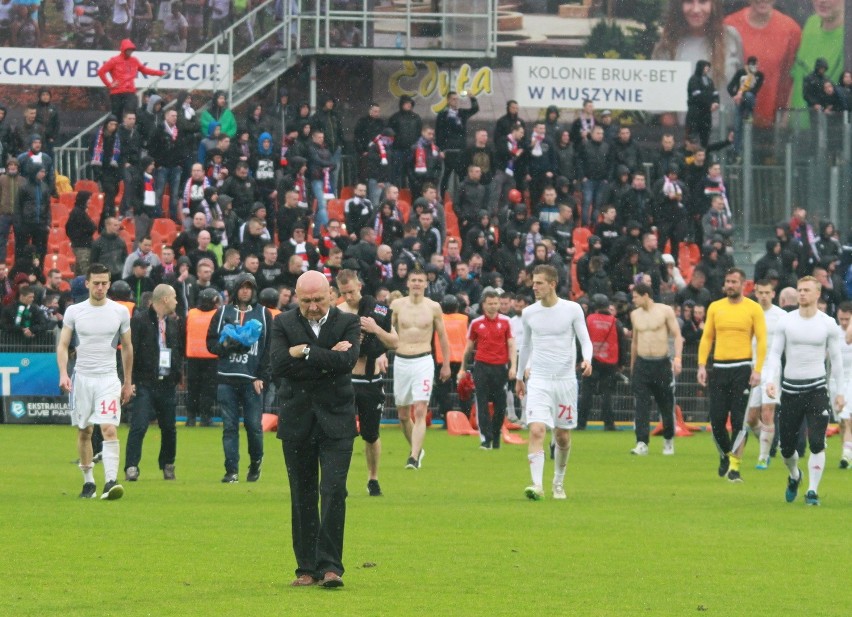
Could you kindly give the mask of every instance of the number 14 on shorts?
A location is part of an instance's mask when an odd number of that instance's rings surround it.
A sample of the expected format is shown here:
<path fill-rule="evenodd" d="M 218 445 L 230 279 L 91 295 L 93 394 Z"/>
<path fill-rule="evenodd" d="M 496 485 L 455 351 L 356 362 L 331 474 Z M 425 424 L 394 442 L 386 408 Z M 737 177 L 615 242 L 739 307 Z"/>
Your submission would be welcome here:
<path fill-rule="evenodd" d="M 103 418 L 110 417 L 116 420 L 119 409 L 118 400 L 113 398 L 111 399 L 102 399 L 97 402 L 96 407 L 96 412 Z"/>

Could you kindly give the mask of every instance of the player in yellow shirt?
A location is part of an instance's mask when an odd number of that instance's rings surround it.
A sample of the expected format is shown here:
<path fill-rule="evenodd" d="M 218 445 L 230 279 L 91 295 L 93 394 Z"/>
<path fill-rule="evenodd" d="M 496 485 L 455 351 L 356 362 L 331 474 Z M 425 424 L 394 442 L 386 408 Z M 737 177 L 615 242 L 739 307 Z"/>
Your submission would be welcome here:
<path fill-rule="evenodd" d="M 720 455 L 719 476 L 725 477 L 732 482 L 741 482 L 740 467 L 741 459 L 734 454 L 745 437 L 744 420 L 751 387 L 759 385 L 761 381 L 761 372 L 766 352 L 766 326 L 763 311 L 758 303 L 741 295 L 746 275 L 741 269 L 733 268 L 726 273 L 724 285 L 725 298 L 711 303 L 707 313 L 704 331 L 699 346 L 697 381 L 703 386 L 708 385 L 707 361 L 714 343 L 713 358 L 713 368 L 710 378 L 710 421 L 713 434 Z M 728 434 L 726 426 L 729 415 L 733 434 Z M 756 340 L 756 349 L 753 359 L 752 346 L 752 337 Z"/>

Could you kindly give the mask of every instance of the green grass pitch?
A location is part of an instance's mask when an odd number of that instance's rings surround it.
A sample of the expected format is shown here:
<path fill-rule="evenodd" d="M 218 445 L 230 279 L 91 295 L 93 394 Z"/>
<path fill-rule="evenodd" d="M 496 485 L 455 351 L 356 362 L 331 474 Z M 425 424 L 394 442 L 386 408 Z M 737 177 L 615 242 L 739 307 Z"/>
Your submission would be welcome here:
<path fill-rule="evenodd" d="M 632 615 L 848 615 L 852 607 L 848 584 L 852 558 L 852 472 L 837 469 L 840 442 L 830 439 L 820 508 L 805 507 L 801 495 L 794 504 L 784 503 L 785 468 L 777 457 L 768 471 L 755 471 L 756 442 L 747 445 L 742 484 L 734 486 L 716 476 L 717 454 L 708 433 L 676 440 L 677 455 L 663 458 L 661 438 L 653 438 L 649 457 L 631 457 L 632 432 L 576 432 L 566 480 L 567 501 L 527 502 L 522 493 L 529 480 L 525 446 L 505 446 L 499 451 L 479 451 L 477 437 L 452 437 L 434 428 L 427 433 L 424 467 L 417 472 L 403 469 L 408 449 L 398 428 L 383 428 L 382 498 L 368 498 L 362 443 L 357 439 L 350 475 L 343 589 L 289 588 L 295 565 L 290 542 L 289 496 L 280 442 L 267 433 L 263 476 L 259 484 L 246 484 L 245 438 L 241 435 L 244 462 L 239 485 L 222 485 L 221 429 L 178 427 L 177 482 L 164 482 L 155 464 L 160 435 L 154 426 L 147 435 L 139 482 L 125 483 L 126 497 L 116 502 L 77 499 L 83 481 L 75 464 L 74 428 L 2 426 L 0 432 L 3 461 L 0 489 L 0 617 L 23 617 L 351 615 L 355 616 Z M 552 460 L 544 469 L 547 489 L 552 477 Z M 100 490 L 104 480 L 100 464 L 94 473 Z M 122 460 L 127 435 L 121 428 Z"/>

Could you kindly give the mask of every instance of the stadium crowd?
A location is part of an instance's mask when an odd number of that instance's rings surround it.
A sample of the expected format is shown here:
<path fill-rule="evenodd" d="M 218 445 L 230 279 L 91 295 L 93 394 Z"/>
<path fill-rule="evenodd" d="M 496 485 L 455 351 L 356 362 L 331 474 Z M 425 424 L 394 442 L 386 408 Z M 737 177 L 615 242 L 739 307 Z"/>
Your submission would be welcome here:
<path fill-rule="evenodd" d="M 219 91 L 200 104 L 192 93 L 179 93 L 170 101 L 153 89 L 124 99 L 90 139 L 89 164 L 97 182 L 78 181 L 75 192 L 55 170 L 50 154 L 60 127 L 61 108 L 43 88 L 17 127 L 0 124 L 0 144 L 8 157 L 0 182 L 0 254 L 8 255 L 0 270 L 4 306 L 0 323 L 10 340 L 24 343 L 61 325 L 65 308 L 85 292 L 84 277 L 91 263 L 105 266 L 113 283 L 109 294 L 136 315 L 150 308 L 152 293 L 160 283 L 174 288 L 183 349 L 189 361 L 187 422 L 209 424 L 216 396 L 214 355 L 203 341 L 216 306 L 236 302 L 234 282 L 251 274 L 258 302 L 276 314 L 296 305 L 296 281 L 308 269 L 324 274 L 337 301 L 336 277 L 343 269 L 357 272 L 367 294 L 384 307 L 408 293 L 408 274 L 414 270 L 426 272 L 425 297 L 441 304 L 447 322 L 478 317 L 483 289 L 500 296 L 500 309 L 520 335 L 520 312 L 533 301 L 533 269 L 544 264 L 556 269 L 558 296 L 577 300 L 590 318 L 604 313 L 616 317 L 619 353 L 600 363 L 582 398 L 579 427 L 592 416 L 590 392 L 609 393 L 618 369 L 627 367 L 635 286 L 651 290 L 652 300 L 672 306 L 687 349 L 698 346 L 710 302 L 723 297 L 725 276 L 734 266 L 733 196 L 728 193 L 720 160 L 736 136 L 714 143 L 692 130 L 680 144 L 674 132 L 664 132 L 658 145 L 636 143 L 629 126 L 617 124 L 609 110 L 596 110 L 589 100 L 570 120 L 552 106 L 538 119 L 527 121 L 513 100 L 491 130 L 467 128 L 479 108 L 476 99 L 450 92 L 446 109 L 430 118 L 416 112 L 414 99 L 403 95 L 389 117 L 374 103 L 360 119 L 340 117 L 334 96 L 324 96 L 314 111 L 305 103 L 293 104 L 287 88 L 281 88 L 272 109 L 256 103 L 238 117 Z M 744 291 L 750 294 L 755 283 L 772 286 L 774 302 L 785 307 L 798 277 L 812 274 L 821 284 L 820 305 L 832 318 L 848 296 L 852 280 L 837 228 L 828 220 L 814 226 L 803 208 L 796 208 L 789 219 L 779 222 Z M 433 402 L 438 418 L 449 410 L 466 341 L 466 327 L 447 327 L 454 371 L 445 383 L 436 378 Z M 343 154 L 354 156 L 358 181 L 338 192 Z M 609 397 L 603 397 L 605 427 L 613 428 Z M 805 87 L 825 77 L 819 61 Z M 704 65 L 699 61 L 695 76 L 707 87 Z M 266 390 L 265 403 L 273 404 L 275 394 Z"/>

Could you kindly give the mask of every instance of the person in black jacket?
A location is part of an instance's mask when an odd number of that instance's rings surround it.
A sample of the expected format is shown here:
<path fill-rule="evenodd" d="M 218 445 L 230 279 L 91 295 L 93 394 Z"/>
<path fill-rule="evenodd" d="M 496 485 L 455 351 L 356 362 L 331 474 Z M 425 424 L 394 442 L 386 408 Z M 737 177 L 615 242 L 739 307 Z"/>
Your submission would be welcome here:
<path fill-rule="evenodd" d="M 465 172 L 461 166 L 462 152 L 467 147 L 467 121 L 480 110 L 476 97 L 470 97 L 470 107 L 466 109 L 459 108 L 460 96 L 456 91 L 450 91 L 447 95 L 447 107 L 437 114 L 435 129 L 435 142 L 440 149 L 446 152 L 445 164 L 446 168 L 441 180 L 440 193 L 444 194 L 451 173 L 455 172 L 460 181 Z"/>
<path fill-rule="evenodd" d="M 32 242 L 34 252 L 41 260 L 46 255 L 48 235 L 51 223 L 50 190 L 45 181 L 47 171 L 41 165 L 32 163 L 26 169 L 27 183 L 19 190 L 13 216 L 13 224 L 16 242 L 15 248 L 16 260 L 20 259 L 24 249 Z"/>
<path fill-rule="evenodd" d="M 591 227 L 596 222 L 598 213 L 609 191 L 608 182 L 611 177 L 613 168 L 611 147 L 604 139 L 604 132 L 602 127 L 596 126 L 591 129 L 590 139 L 583 142 L 580 148 L 580 171 L 579 175 L 582 179 L 583 204 L 581 222 L 583 226 Z"/>
<path fill-rule="evenodd" d="M 119 166 L 125 186 L 120 207 L 120 216 L 127 216 L 131 210 L 138 215 L 138 209 L 142 204 L 138 197 L 138 192 L 130 187 L 136 187 L 140 180 L 144 170 L 141 166 L 142 155 L 143 135 L 137 125 L 137 116 L 135 110 L 124 111 L 122 122 L 118 129 L 118 139 L 121 145 L 120 150 Z"/>
<path fill-rule="evenodd" d="M 702 146 L 706 147 L 709 142 L 710 131 L 712 126 L 712 113 L 719 109 L 719 94 L 710 75 L 711 69 L 711 63 L 705 60 L 701 60 L 696 63 L 695 72 L 688 82 L 688 89 L 686 124 L 687 135 L 697 135 Z"/>
<path fill-rule="evenodd" d="M 232 292 L 232 302 L 218 309 L 211 320 L 207 335 L 207 349 L 218 357 L 218 380 L 217 399 L 223 419 L 223 446 L 225 457 L 225 474 L 222 479 L 222 483 L 235 483 L 239 481 L 239 420 L 242 415 L 247 436 L 250 464 L 247 479 L 248 483 L 260 480 L 263 456 L 262 407 L 262 395 L 264 384 L 270 382 L 269 363 L 271 332 L 271 314 L 268 309 L 257 302 L 257 284 L 252 274 L 245 272 L 236 277 Z M 255 319 L 259 324 L 260 336 L 251 346 L 245 346 L 237 340 L 227 337 L 220 342 L 220 337 L 227 326 L 232 324 L 236 328 L 247 324 Z"/>
<path fill-rule="evenodd" d="M 297 564 L 293 586 L 309 586 L 318 583 L 325 587 L 341 587 L 344 570 L 342 559 L 346 506 L 346 485 L 356 431 L 356 407 L 351 375 L 360 355 L 361 328 L 358 317 L 331 306 L 328 280 L 320 272 L 310 271 L 303 274 L 297 282 L 298 309 L 282 313 L 275 318 L 272 330 L 271 352 L 273 377 L 280 382 L 279 391 L 286 392 L 279 413 L 278 437 L 282 442 L 291 495 L 292 542 Z M 322 511 L 318 502 L 322 494 Z"/>
<path fill-rule="evenodd" d="M 758 70 L 758 59 L 754 56 L 749 56 L 745 67 L 738 70 L 727 85 L 727 90 L 732 98 L 735 105 L 735 136 L 734 149 L 736 154 L 740 156 L 742 149 L 742 131 L 743 123 L 752 116 L 756 102 L 756 97 L 764 83 L 764 74 Z"/>
<path fill-rule="evenodd" d="M 823 85 L 827 78 L 826 73 L 829 67 L 827 60 L 824 58 L 818 58 L 815 62 L 813 72 L 804 77 L 802 88 L 803 97 L 809 108 L 818 111 L 822 111 Z"/>
<path fill-rule="evenodd" d="M 411 176 L 413 169 L 413 147 L 420 137 L 422 129 L 422 118 L 413 111 L 415 103 L 413 98 L 407 95 L 402 95 L 399 100 L 399 110 L 388 119 L 388 127 L 394 131 L 395 138 L 391 151 L 392 183 L 400 187 L 411 186 Z"/>
<path fill-rule="evenodd" d="M 133 344 L 133 371 L 135 395 L 125 456 L 125 473 L 127 481 L 136 481 L 139 476 L 139 466 L 142 456 L 142 444 L 151 420 L 156 417 L 161 433 L 161 440 L 158 463 L 165 480 L 175 480 L 176 435 L 176 391 L 182 377 L 181 370 L 183 363 L 185 338 L 182 325 L 174 315 L 177 304 L 176 292 L 172 286 L 160 283 L 153 291 L 151 305 L 147 310 L 139 310 L 131 321 L 131 336 Z"/>
<path fill-rule="evenodd" d="M 103 206 L 99 221 L 98 228 L 103 230 L 106 218 L 115 215 L 115 201 L 123 174 L 121 166 L 121 143 L 118 131 L 118 120 L 115 116 L 110 114 L 99 128 L 93 137 L 89 148 L 90 164 L 94 174 L 94 178 L 99 184 L 104 196 Z"/>
<path fill-rule="evenodd" d="M 167 182 L 170 188 L 169 209 L 172 218 L 178 225 L 183 225 L 183 216 L 178 207 L 178 202 L 181 195 L 180 181 L 182 172 L 183 155 L 181 144 L 178 140 L 177 113 L 174 109 L 170 109 L 164 113 L 164 121 L 156 126 L 150 140 L 149 150 L 154 158 L 157 165 L 155 177 L 156 181 L 156 209 L 157 217 L 162 217 L 162 200 Z"/>

